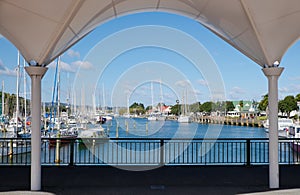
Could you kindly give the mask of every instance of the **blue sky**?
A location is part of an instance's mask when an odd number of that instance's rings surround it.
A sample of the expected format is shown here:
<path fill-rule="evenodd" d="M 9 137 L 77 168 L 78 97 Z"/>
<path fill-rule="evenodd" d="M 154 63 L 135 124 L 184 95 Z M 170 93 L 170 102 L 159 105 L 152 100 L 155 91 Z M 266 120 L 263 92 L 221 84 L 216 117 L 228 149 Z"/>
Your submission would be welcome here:
<path fill-rule="evenodd" d="M 263 74 L 260 66 L 256 64 L 195 21 L 185 17 L 172 14 L 162 13 L 144 13 L 129 15 L 114 19 L 101 25 L 87 36 L 67 51 L 61 57 L 61 101 L 66 102 L 67 97 L 74 99 L 71 94 L 78 79 L 78 72 L 87 70 L 92 71 L 97 65 L 95 62 L 91 63 L 91 54 L 96 53 L 97 48 L 104 40 L 108 39 L 114 35 L 132 28 L 144 26 L 151 26 L 166 27 L 183 32 L 195 39 L 207 51 L 219 70 L 225 87 L 226 99 L 231 100 L 253 100 L 260 101 L 262 96 L 267 93 L 267 79 Z M 177 90 L 166 82 L 159 82 L 171 74 L 178 75 L 178 80 L 169 79 L 169 82 L 173 82 L 174 86 L 180 86 L 187 80 L 192 85 L 195 97 L 191 99 L 190 95 L 186 95 L 186 100 L 189 96 L 189 103 L 196 100 L 201 102 L 208 101 L 212 98 L 211 92 L 204 76 L 195 67 L 191 61 L 184 56 L 167 48 L 161 48 L 148 46 L 144 46 L 128 50 L 120 54 L 110 61 L 105 68 L 103 73 L 94 81 L 98 82 L 92 87 L 95 91 L 96 103 L 109 105 L 116 104 L 122 104 L 120 106 L 124 106 L 129 98 L 129 104 L 136 102 L 140 102 L 146 105 L 152 104 L 151 82 L 146 79 L 148 75 L 142 74 L 157 74 L 152 85 L 154 99 L 154 103 L 162 101 L 168 104 L 175 104 L 176 99 L 184 100 L 184 91 Z M 300 71 L 299 58 L 300 44 L 297 42 L 289 49 L 282 60 L 281 65 L 285 70 L 279 80 L 279 98 L 300 93 Z M 15 70 L 17 63 L 17 49 L 8 41 L 1 36 L 0 41 L 0 81 L 4 80 L 5 84 L 5 91 L 11 93 L 16 93 L 16 75 Z M 43 93 L 42 97 L 44 101 L 51 101 L 55 67 L 55 63 L 49 65 L 49 70 L 46 74 L 43 80 Z M 137 82 L 139 82 L 134 89 L 127 92 L 124 86 L 128 78 L 137 77 L 138 73 L 141 77 Z M 145 71 L 151 66 L 156 67 L 164 66 L 165 68 L 153 73 Z M 105 58 L 106 54 L 105 51 L 97 54 L 97 62 L 103 62 L 98 58 Z M 135 41 L 136 36 L 129 36 L 126 41 L 131 42 Z M 88 101 L 87 98 L 77 97 L 77 99 L 82 98 L 80 101 Z M 144 39 L 151 39 L 151 35 L 147 35 Z M 118 46 L 118 42 L 114 42 L 113 48 Z M 88 85 L 80 91 L 88 90 Z M 208 63 L 205 58 L 203 58 L 203 63 Z M 177 42 L 179 46 L 184 43 Z M 30 78 L 27 77 L 28 86 Z M 144 72 L 136 72 L 144 69 Z M 25 91 L 21 88 L 21 94 Z M 29 85 L 26 90 L 29 91 Z M 123 101 L 117 101 L 118 98 Z"/>

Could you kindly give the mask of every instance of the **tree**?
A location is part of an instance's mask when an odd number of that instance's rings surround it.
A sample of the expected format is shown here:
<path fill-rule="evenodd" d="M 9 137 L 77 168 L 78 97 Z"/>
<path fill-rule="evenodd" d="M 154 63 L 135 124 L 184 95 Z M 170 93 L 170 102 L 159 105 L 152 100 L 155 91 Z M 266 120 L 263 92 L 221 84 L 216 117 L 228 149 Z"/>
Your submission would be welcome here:
<path fill-rule="evenodd" d="M 190 110 L 190 112 L 191 112 L 195 113 L 200 112 L 200 108 L 201 104 L 200 102 L 195 102 L 197 103 L 192 104 L 189 106 Z"/>
<path fill-rule="evenodd" d="M 300 102 L 300 94 L 297 94 L 295 98 L 297 102 Z"/>
<path fill-rule="evenodd" d="M 180 115 L 181 111 L 181 105 L 177 104 L 171 107 L 171 114 L 176 115 Z"/>
<path fill-rule="evenodd" d="M 145 110 L 147 111 L 152 110 L 152 106 L 147 106 Z"/>
<path fill-rule="evenodd" d="M 235 107 L 232 101 L 226 101 L 226 111 L 232 111 L 236 108 Z"/>
<path fill-rule="evenodd" d="M 268 94 L 267 94 L 265 95 L 264 95 L 262 100 L 260 102 L 258 106 L 258 109 L 261 111 L 266 111 L 266 110 L 268 106 Z"/>
<path fill-rule="evenodd" d="M 281 103 L 284 108 L 284 110 L 287 114 L 289 118 L 290 116 L 290 112 L 294 110 L 297 110 L 298 109 L 297 104 L 297 102 L 295 98 L 293 97 L 295 96 L 286 96 L 283 101 L 283 103 Z"/>
<path fill-rule="evenodd" d="M 243 106 L 243 100 L 240 100 L 239 104 L 240 106 L 240 111 L 244 110 L 243 109 L 244 104 Z"/>
<path fill-rule="evenodd" d="M 286 108 L 285 102 L 282 100 L 280 100 L 278 104 L 278 108 L 281 113 L 284 113 Z"/>
<path fill-rule="evenodd" d="M 134 103 L 129 107 L 130 111 L 130 113 L 138 114 L 138 115 L 146 113 L 145 112 L 144 105 L 141 103 L 135 103 L 137 102 Z"/>
<path fill-rule="evenodd" d="M 200 107 L 200 110 L 203 112 L 208 112 L 209 114 L 212 110 L 213 104 L 213 102 L 207 102 L 203 103 Z"/>

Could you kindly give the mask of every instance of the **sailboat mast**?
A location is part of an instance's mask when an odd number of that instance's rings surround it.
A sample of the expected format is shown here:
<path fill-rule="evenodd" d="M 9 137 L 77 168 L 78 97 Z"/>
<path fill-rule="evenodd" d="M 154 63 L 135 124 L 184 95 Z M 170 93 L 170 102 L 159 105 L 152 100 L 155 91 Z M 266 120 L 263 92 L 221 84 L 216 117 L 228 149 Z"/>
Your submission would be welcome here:
<path fill-rule="evenodd" d="M 106 105 L 105 100 L 105 93 L 104 82 L 103 84 L 103 95 L 102 93 L 103 99 L 103 112 L 106 113 L 106 110 L 105 103 Z"/>
<path fill-rule="evenodd" d="M 4 116 L 4 95 L 5 97 L 4 92 L 4 79 L 2 82 L 2 116 Z"/>
<path fill-rule="evenodd" d="M 127 94 L 127 111 L 129 117 L 130 115 L 129 102 L 129 94 Z"/>
<path fill-rule="evenodd" d="M 185 114 L 186 116 L 188 112 L 187 105 L 187 88 L 185 91 Z"/>
<path fill-rule="evenodd" d="M 27 105 L 27 101 L 26 86 L 26 78 L 25 63 L 25 59 L 23 62 L 23 72 L 24 70 L 23 74 L 24 80 L 23 79 L 24 83 L 23 82 L 24 86 L 24 115 L 25 123 L 26 123 L 26 119 L 27 107 L 26 109 Z M 24 130 L 26 133 L 26 124 L 24 126 Z"/>
<path fill-rule="evenodd" d="M 161 78 L 160 81 L 160 111 L 162 114 L 163 110 L 163 94 L 162 89 Z"/>
<path fill-rule="evenodd" d="M 57 105 L 58 109 L 57 107 L 57 111 L 58 115 L 57 113 L 58 121 L 58 129 L 60 129 L 60 56 L 58 59 L 58 71 L 57 86 Z"/>
<path fill-rule="evenodd" d="M 154 110 L 154 100 L 153 87 L 153 82 L 151 82 L 151 97 L 152 109 L 152 113 Z"/>
<path fill-rule="evenodd" d="M 17 77 L 16 92 L 16 120 L 15 118 L 16 125 L 16 129 L 17 131 L 18 124 L 19 108 L 19 79 L 20 63 L 20 53 L 18 49 L 17 65 Z"/>

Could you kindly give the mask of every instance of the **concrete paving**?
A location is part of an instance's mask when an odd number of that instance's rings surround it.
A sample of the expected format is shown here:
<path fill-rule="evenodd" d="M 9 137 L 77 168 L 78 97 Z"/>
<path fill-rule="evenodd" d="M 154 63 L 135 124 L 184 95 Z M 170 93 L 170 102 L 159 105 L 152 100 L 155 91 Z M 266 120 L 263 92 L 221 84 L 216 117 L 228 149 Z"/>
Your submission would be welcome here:
<path fill-rule="evenodd" d="M 30 166 L 20 166 L 0 167 L 0 194 L 9 194 L 13 195 L 18 194 L 41 194 L 49 195 L 54 194 L 58 195 L 95 194 L 141 194 L 145 195 L 150 194 L 222 194 L 227 195 L 239 194 L 243 195 L 250 194 L 254 195 L 277 194 L 300 194 L 300 166 L 295 165 L 291 166 L 280 166 L 280 188 L 275 190 L 268 189 L 268 166 L 253 166 L 249 167 L 243 166 L 168 166 L 155 169 L 148 171 L 128 171 L 112 167 L 102 166 L 103 167 L 96 166 L 64 167 L 58 166 L 42 167 L 42 192 L 30 192 Z"/>

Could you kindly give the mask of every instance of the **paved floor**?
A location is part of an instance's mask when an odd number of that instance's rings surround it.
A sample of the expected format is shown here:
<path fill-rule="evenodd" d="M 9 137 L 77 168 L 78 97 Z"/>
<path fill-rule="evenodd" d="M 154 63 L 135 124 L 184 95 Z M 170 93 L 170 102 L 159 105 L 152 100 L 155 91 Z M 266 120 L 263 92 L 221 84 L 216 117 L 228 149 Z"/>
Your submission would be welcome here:
<path fill-rule="evenodd" d="M 212 166 L 190 167 L 186 166 L 182 167 L 164 167 L 145 172 L 135 171 L 127 171 L 111 167 L 43 167 L 42 172 L 42 192 L 30 192 L 30 167 L 0 167 L 0 194 L 25 194 L 43 194 L 47 195 L 54 194 L 60 195 L 107 194 L 117 195 L 122 194 L 140 194 L 144 195 L 151 194 L 210 194 L 215 195 L 251 194 L 255 195 L 274 194 L 300 194 L 300 166 L 280 166 L 280 189 L 273 190 L 269 190 L 268 185 L 268 166 L 255 166 L 251 167 L 239 166 Z"/>

